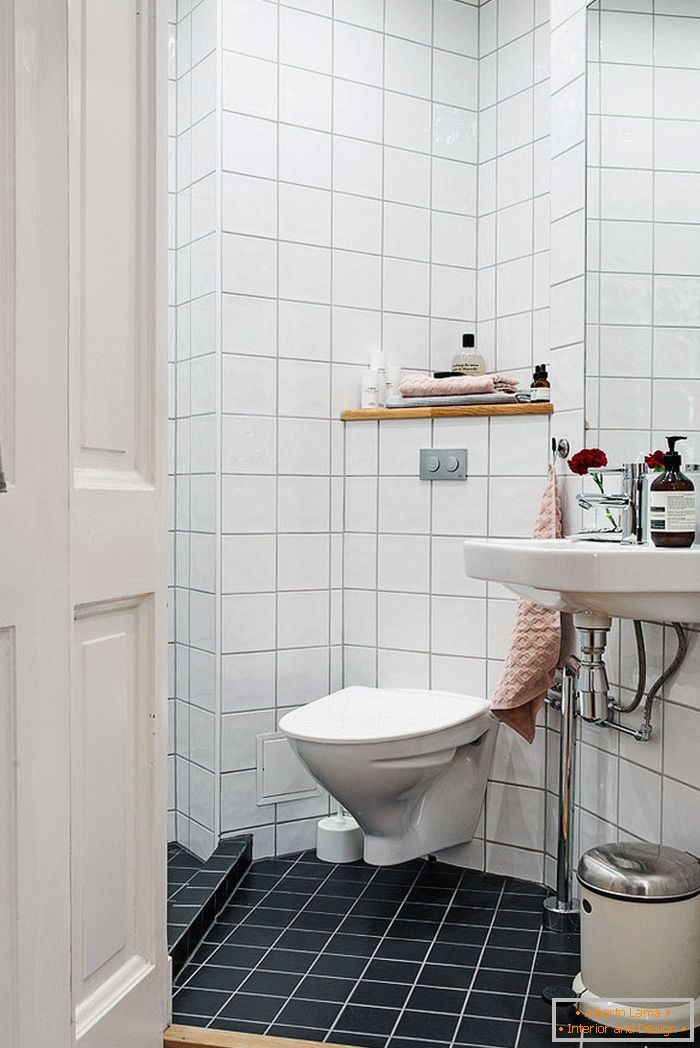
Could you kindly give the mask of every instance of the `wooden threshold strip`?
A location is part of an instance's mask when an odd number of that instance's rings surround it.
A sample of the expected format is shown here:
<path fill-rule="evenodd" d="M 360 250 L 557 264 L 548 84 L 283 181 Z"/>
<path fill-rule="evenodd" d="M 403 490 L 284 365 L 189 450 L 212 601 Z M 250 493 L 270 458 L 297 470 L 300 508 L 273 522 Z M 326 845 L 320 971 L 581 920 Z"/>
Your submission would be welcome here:
<path fill-rule="evenodd" d="M 224 1048 L 320 1048 L 319 1042 L 266 1036 L 205 1028 L 174 1025 L 165 1030 L 163 1042 L 164 1048 Z M 323 1048 L 349 1048 L 336 1043 L 325 1046 Z"/>
<path fill-rule="evenodd" d="M 535 403 L 489 404 L 478 404 L 438 407 L 349 409 L 343 412 L 341 417 L 343 421 L 370 420 L 396 420 L 410 418 L 480 417 L 487 416 L 542 415 L 552 414 L 554 409 L 551 403 L 537 402 Z"/>

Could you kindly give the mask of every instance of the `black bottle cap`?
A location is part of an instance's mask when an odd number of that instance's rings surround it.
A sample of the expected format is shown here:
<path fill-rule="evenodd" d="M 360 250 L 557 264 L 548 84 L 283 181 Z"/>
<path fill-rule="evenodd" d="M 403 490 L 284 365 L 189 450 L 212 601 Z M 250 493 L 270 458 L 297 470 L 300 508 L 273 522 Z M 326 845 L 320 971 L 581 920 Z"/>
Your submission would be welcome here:
<path fill-rule="evenodd" d="M 465 333 L 462 337 L 462 344 L 463 348 L 474 348 L 475 344 L 475 335 L 472 333 Z"/>
<path fill-rule="evenodd" d="M 678 471 L 681 466 L 681 455 L 676 450 L 676 444 L 679 441 L 688 439 L 683 436 L 672 436 L 666 438 L 668 443 L 669 450 L 664 456 L 664 465 L 667 470 L 671 470 Z"/>
<path fill-rule="evenodd" d="M 548 377 L 547 364 L 541 364 L 537 366 L 537 370 L 541 373 L 542 377 L 546 379 Z"/>

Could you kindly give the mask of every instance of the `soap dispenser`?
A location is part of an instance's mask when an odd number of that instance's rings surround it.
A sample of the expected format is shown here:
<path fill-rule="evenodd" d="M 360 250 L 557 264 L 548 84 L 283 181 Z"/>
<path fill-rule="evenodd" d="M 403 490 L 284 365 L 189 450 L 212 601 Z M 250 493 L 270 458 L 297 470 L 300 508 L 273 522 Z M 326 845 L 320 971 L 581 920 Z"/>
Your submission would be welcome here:
<path fill-rule="evenodd" d="M 667 438 L 669 450 L 664 456 L 664 471 L 650 486 L 650 535 L 655 546 L 669 548 L 682 548 L 692 546 L 695 538 L 696 520 L 696 495 L 693 482 L 681 471 L 681 456 L 676 450 L 676 444 L 685 437 L 676 436 Z"/>

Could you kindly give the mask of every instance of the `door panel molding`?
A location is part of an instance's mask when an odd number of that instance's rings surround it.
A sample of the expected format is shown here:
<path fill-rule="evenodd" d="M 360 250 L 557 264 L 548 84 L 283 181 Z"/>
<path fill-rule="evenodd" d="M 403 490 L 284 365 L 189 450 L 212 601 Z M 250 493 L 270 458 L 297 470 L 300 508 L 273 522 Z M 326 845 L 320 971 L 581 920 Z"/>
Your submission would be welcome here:
<path fill-rule="evenodd" d="M 152 770 L 156 762 L 156 693 L 154 669 L 153 594 L 80 606 L 75 609 L 75 671 L 71 713 L 73 994 L 77 1037 L 81 1036 L 155 967 L 158 915 L 151 854 L 154 840 L 158 840 Z"/>
<path fill-rule="evenodd" d="M 135 0 L 69 0 L 69 78 L 72 100 L 69 139 L 71 326 L 73 365 L 73 454 L 75 487 L 137 489 L 153 487 L 155 471 L 154 394 L 154 255 L 156 240 L 155 188 L 156 154 L 154 129 L 155 0 L 136 5 Z"/>
<path fill-rule="evenodd" d="M 3 246 L 3 263 L 0 268 L 0 372 L 2 379 L 0 386 L 0 451 L 6 484 L 11 486 L 14 476 L 15 417 L 15 358 L 14 342 L 15 332 L 15 136 L 14 45 L 13 2 L 7 0 L 0 7 L 0 242 Z"/>

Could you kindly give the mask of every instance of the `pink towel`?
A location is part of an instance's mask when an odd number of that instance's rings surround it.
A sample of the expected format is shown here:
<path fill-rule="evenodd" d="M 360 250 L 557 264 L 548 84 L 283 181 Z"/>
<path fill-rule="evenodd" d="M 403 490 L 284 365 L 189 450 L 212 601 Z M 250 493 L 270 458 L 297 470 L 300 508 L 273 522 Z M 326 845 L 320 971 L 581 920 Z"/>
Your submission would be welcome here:
<path fill-rule="evenodd" d="M 430 375 L 422 373 L 412 373 L 403 377 L 399 387 L 402 395 L 406 397 L 418 397 L 450 395 L 487 394 L 498 392 L 516 392 L 519 387 L 517 381 L 500 374 L 490 374 L 478 376 L 461 376 L 452 378 L 436 379 Z"/>
<path fill-rule="evenodd" d="M 521 598 L 518 602 L 510 646 L 503 673 L 491 706 L 494 715 L 530 742 L 534 741 L 536 717 L 544 702 L 544 696 L 554 682 L 561 644 L 561 617 L 558 611 L 547 609 Z M 555 470 L 550 467 L 544 492 L 533 535 L 535 539 L 561 538 L 562 533 L 562 519 L 561 504 Z"/>

